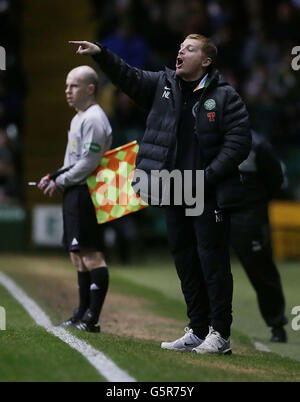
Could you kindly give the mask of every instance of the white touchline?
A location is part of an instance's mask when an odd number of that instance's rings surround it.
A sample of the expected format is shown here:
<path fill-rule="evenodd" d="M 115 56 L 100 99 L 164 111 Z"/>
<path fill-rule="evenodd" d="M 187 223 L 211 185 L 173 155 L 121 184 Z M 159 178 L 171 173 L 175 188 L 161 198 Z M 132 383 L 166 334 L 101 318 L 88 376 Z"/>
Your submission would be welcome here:
<path fill-rule="evenodd" d="M 110 382 L 136 382 L 136 380 L 124 371 L 119 368 L 115 363 L 101 352 L 97 350 L 87 343 L 71 334 L 65 329 L 57 327 L 53 327 L 49 318 L 33 299 L 32 299 L 13 281 L 6 275 L 0 271 L 0 282 L 24 308 L 35 321 L 39 325 L 45 328 L 50 333 L 54 335 L 66 343 L 85 357 L 96 369 L 100 374 Z"/>
<path fill-rule="evenodd" d="M 254 344 L 256 349 L 260 351 L 267 352 L 271 352 L 271 350 L 265 345 L 259 342 L 255 342 Z"/>

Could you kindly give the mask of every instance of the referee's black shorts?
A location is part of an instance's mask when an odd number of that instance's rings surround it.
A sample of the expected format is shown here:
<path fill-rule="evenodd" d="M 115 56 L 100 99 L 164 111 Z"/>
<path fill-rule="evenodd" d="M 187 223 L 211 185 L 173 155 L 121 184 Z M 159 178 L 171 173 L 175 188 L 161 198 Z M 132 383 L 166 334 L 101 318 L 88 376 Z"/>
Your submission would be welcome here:
<path fill-rule="evenodd" d="M 64 228 L 63 239 L 63 244 L 67 251 L 72 252 L 80 251 L 84 250 L 89 251 L 101 251 L 102 247 L 102 225 L 97 224 L 96 214 L 89 192 L 87 185 L 78 185 L 67 188 L 64 192 L 63 199 L 63 224 Z"/>

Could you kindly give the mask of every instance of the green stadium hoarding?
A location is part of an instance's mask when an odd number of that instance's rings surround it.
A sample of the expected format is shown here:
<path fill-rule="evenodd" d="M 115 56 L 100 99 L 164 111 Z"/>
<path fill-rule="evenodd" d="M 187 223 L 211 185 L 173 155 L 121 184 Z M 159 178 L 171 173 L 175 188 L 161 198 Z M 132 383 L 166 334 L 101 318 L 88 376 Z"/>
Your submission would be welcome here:
<path fill-rule="evenodd" d="M 25 228 L 26 214 L 25 209 L 19 206 L 0 206 L 0 251 L 23 251 L 25 247 Z"/>

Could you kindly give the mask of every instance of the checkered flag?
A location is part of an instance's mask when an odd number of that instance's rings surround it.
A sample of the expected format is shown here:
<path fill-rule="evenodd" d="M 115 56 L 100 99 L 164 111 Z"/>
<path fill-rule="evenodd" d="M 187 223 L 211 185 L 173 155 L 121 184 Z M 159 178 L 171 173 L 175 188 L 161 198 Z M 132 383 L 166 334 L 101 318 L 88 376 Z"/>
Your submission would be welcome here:
<path fill-rule="evenodd" d="M 136 140 L 107 152 L 103 156 L 99 166 L 92 175 L 88 177 L 87 182 L 92 200 L 96 211 L 97 220 L 99 224 L 105 223 L 142 209 L 148 206 L 134 191 L 131 185 L 134 175 L 136 157 L 139 146 Z"/>

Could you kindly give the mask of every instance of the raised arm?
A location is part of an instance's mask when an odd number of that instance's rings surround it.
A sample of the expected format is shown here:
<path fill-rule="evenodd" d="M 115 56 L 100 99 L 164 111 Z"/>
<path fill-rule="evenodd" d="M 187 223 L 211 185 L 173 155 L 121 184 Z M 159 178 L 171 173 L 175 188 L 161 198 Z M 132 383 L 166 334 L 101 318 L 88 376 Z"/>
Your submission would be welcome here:
<path fill-rule="evenodd" d="M 102 47 L 101 44 L 96 44 L 85 41 L 69 41 L 70 44 L 74 44 L 78 46 L 76 54 L 83 55 L 88 55 L 92 56 L 106 76 L 111 80 L 111 82 L 119 88 L 131 98 L 140 106 L 146 109 L 150 109 L 154 98 L 157 85 L 161 72 L 150 72 L 129 66 L 127 63 L 105 47 Z"/>

